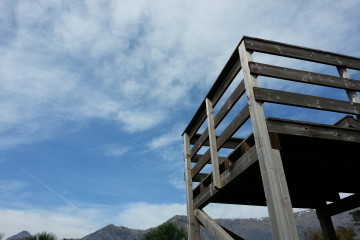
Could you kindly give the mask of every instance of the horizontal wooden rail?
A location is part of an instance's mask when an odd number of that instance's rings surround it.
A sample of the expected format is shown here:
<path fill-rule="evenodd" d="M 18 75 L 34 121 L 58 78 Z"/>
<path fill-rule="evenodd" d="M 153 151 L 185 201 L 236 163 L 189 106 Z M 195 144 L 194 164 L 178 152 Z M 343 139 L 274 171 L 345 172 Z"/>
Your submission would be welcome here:
<path fill-rule="evenodd" d="M 221 149 L 222 147 L 228 139 L 232 137 L 235 132 L 247 121 L 250 116 L 248 105 L 246 105 L 241 111 L 233 120 L 223 132 L 216 140 L 217 150 Z M 210 159 L 210 150 L 207 150 L 205 153 L 199 160 L 192 169 L 192 177 L 193 177 L 198 173 L 201 171 L 201 170 Z"/>
<path fill-rule="evenodd" d="M 230 138 L 223 146 L 223 148 L 227 148 L 232 149 L 236 148 L 244 139 L 242 138 Z M 201 135 L 196 133 L 190 142 L 190 144 L 195 144 L 198 139 Z M 203 146 L 209 146 L 209 143 L 208 139 L 204 141 Z"/>
<path fill-rule="evenodd" d="M 360 91 L 360 81 L 328 75 L 315 73 L 306 71 L 303 71 L 275 66 L 253 62 L 249 62 L 249 66 L 251 73 L 263 76 L 289 80 L 297 82 L 306 83 L 323 86 L 331 87 L 348 90 Z"/>
<path fill-rule="evenodd" d="M 316 62 L 335 66 L 339 66 L 353 69 L 360 70 L 360 59 L 358 58 L 329 52 L 313 49 L 282 43 L 266 40 L 256 38 L 244 37 L 245 44 L 246 50 L 271 54 L 281 56 Z"/>
<path fill-rule="evenodd" d="M 214 118 L 214 122 L 215 128 L 216 128 L 230 111 L 234 106 L 242 95 L 244 94 L 245 90 L 244 82 L 242 80 L 240 84 L 239 84 L 231 95 L 223 105 Z M 209 134 L 208 133 L 208 126 L 195 143 L 191 150 L 191 157 L 193 157 L 198 151 L 204 143 L 208 138 Z"/>
<path fill-rule="evenodd" d="M 360 114 L 360 103 L 353 103 L 346 101 L 337 100 L 328 98 L 319 97 L 308 95 L 288 92 L 269 89 L 263 88 L 254 87 L 253 92 L 254 90 L 255 100 L 263 102 L 268 102 L 293 106 L 323 110 L 342 113 L 355 114 Z"/>
<path fill-rule="evenodd" d="M 223 186 L 225 186 L 232 181 L 243 172 L 255 163 L 256 163 L 258 159 L 256 151 L 256 146 L 253 146 L 251 149 L 244 154 L 237 160 L 234 163 L 230 168 L 224 171 L 221 175 L 221 181 Z M 214 187 L 213 184 L 208 185 L 205 190 L 195 197 L 194 198 L 194 207 L 197 208 L 201 208 L 205 206 L 211 199 L 211 198 L 216 196 L 219 192 L 219 190 Z"/>
<path fill-rule="evenodd" d="M 297 121 L 283 119 L 273 118 L 267 118 L 267 127 L 269 132 L 273 132 L 283 134 L 302 136 L 309 137 L 316 137 L 333 140 L 337 140 L 351 142 L 360 142 L 360 130 L 323 124 L 313 123 L 309 122 Z"/>
<path fill-rule="evenodd" d="M 206 118 L 206 114 L 205 99 L 207 98 L 211 100 L 214 107 L 231 83 L 241 69 L 239 57 L 237 51 L 234 51 L 230 58 L 221 72 L 214 84 L 196 112 L 192 119 L 186 128 L 184 132 L 188 134 L 191 139 L 196 132 L 197 132 Z"/>

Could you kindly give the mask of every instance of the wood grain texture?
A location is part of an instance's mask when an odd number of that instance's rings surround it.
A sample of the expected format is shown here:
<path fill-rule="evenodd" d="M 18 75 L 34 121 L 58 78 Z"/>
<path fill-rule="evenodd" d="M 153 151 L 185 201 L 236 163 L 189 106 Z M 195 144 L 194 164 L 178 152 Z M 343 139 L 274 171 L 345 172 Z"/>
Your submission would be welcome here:
<path fill-rule="evenodd" d="M 353 114 L 360 114 L 360 103 L 355 103 L 327 98 L 295 93 L 288 92 L 269 89 L 263 88 L 254 87 L 255 100 L 262 102 L 267 102 L 286 105 L 293 106 L 323 110 L 342 113 Z"/>
<path fill-rule="evenodd" d="M 297 82 L 312 84 L 317 85 L 331 87 L 348 90 L 360 91 L 360 81 L 350 79 L 344 75 L 340 77 L 310 72 L 287 68 L 258 63 L 256 62 L 250 62 L 249 66 L 251 73 L 263 76 L 289 80 Z"/>
<path fill-rule="evenodd" d="M 355 57 L 347 56 L 339 54 L 308 48 L 287 44 L 277 42 L 254 38 L 248 38 L 247 36 L 244 40 L 247 51 L 252 51 L 266 53 L 281 56 L 293 58 L 310 61 L 331 65 L 360 70 L 360 59 Z"/>

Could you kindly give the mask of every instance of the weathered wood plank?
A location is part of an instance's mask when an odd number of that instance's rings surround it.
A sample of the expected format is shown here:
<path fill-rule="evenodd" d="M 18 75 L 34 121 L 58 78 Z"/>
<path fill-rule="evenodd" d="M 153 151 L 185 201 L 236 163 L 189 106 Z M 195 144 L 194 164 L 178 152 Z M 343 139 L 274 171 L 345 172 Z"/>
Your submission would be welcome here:
<path fill-rule="evenodd" d="M 185 172 L 186 195 L 187 207 L 188 229 L 188 233 L 189 239 L 194 240 L 200 240 L 200 227 L 199 223 L 195 217 L 194 212 L 193 190 L 192 184 L 191 169 L 190 148 L 190 142 L 189 137 L 185 132 L 183 135 L 184 152 Z"/>
<path fill-rule="evenodd" d="M 232 149 L 236 148 L 244 139 L 242 138 L 229 138 L 228 141 L 225 142 L 223 146 L 223 148 L 227 148 Z M 190 141 L 190 144 L 195 144 L 195 143 L 201 135 L 200 134 L 196 134 Z M 209 146 L 209 142 L 208 139 L 203 142 L 202 146 Z M 218 139 L 218 136 L 217 137 Z"/>
<path fill-rule="evenodd" d="M 212 87 L 206 97 L 212 101 L 215 107 L 216 104 L 229 86 L 238 73 L 241 69 L 239 58 L 237 52 L 235 51 L 230 58 L 223 69 Z M 200 128 L 206 117 L 205 99 L 204 99 L 194 116 L 186 128 L 184 132 L 188 133 L 190 139 L 198 130 Z"/>
<path fill-rule="evenodd" d="M 197 176 L 192 179 L 194 183 L 195 182 L 201 182 L 205 180 L 209 175 L 210 174 L 200 173 L 196 175 Z"/>
<path fill-rule="evenodd" d="M 259 52 L 282 56 L 304 60 L 316 62 L 331 65 L 344 67 L 353 69 L 360 70 L 360 59 L 355 57 L 348 56 L 319 50 L 308 48 L 287 44 L 255 38 L 244 37 L 244 39 L 246 50 Z"/>
<path fill-rule="evenodd" d="M 203 156 L 202 154 L 196 154 L 191 160 L 191 162 L 195 162 L 195 163 L 199 161 Z M 220 163 L 224 161 L 225 157 L 222 156 L 218 156 L 219 161 Z"/>
<path fill-rule="evenodd" d="M 249 117 L 249 110 L 247 104 L 234 119 L 217 139 L 216 143 L 217 147 L 218 151 L 224 144 L 246 121 Z M 198 173 L 201 171 L 201 170 L 210 159 L 210 150 L 207 150 L 203 156 L 195 165 L 192 170 L 192 177 L 193 177 Z"/>
<path fill-rule="evenodd" d="M 353 142 L 360 142 L 360 130 L 341 127 L 337 126 L 322 124 L 317 124 L 308 122 L 289 120 L 273 118 L 267 118 L 267 123 L 268 131 L 277 133 L 309 137 L 322 138 L 326 139 Z"/>
<path fill-rule="evenodd" d="M 237 160 L 236 160 L 230 168 L 225 170 L 221 175 L 221 181 L 223 186 L 225 186 L 236 178 L 247 169 L 255 163 L 256 163 L 258 158 L 257 155 L 256 151 L 256 147 L 254 146 Z M 194 198 L 194 204 L 195 208 L 201 208 L 205 206 L 210 200 L 218 194 L 219 190 L 214 187 L 211 183 L 206 189 Z"/>
<path fill-rule="evenodd" d="M 333 216 L 352 209 L 356 208 L 360 206 L 360 194 L 358 193 L 353 195 L 352 195 L 342 199 L 337 202 L 335 202 L 323 207 L 316 210 L 318 216 L 323 218 Z"/>
<path fill-rule="evenodd" d="M 208 215 L 203 211 L 198 209 L 197 208 L 194 212 L 194 213 L 197 218 L 202 224 L 211 234 L 215 239 L 228 240 L 235 240 L 219 225 Z"/>
<path fill-rule="evenodd" d="M 248 98 L 248 102 L 255 139 L 259 161 L 263 185 L 268 207 L 269 214 L 272 230 L 273 238 L 281 240 L 298 240 L 298 236 L 296 227 L 290 198 L 282 165 L 280 154 L 273 154 L 277 152 L 272 149 L 265 120 L 265 115 L 261 104 L 255 100 L 253 89 L 258 86 L 257 80 L 255 76 L 251 74 L 248 64 L 252 59 L 251 50 L 247 49 L 246 38 L 240 45 L 238 49 L 239 49 L 240 60 L 243 70 L 245 87 Z"/>
<path fill-rule="evenodd" d="M 316 85 L 332 87 L 347 90 L 360 91 L 360 81 L 347 78 L 343 76 L 339 77 L 305 71 L 303 71 L 275 66 L 253 62 L 249 62 L 249 66 L 251 73 L 263 76 L 276 78 L 294 81 L 296 82 L 307 83 Z"/>
<path fill-rule="evenodd" d="M 216 115 L 214 119 L 214 124 L 215 128 L 216 128 L 230 111 L 236 103 L 238 100 L 243 94 L 245 90 L 244 84 L 242 80 L 241 82 L 223 105 L 219 111 Z M 191 157 L 195 155 L 207 139 L 208 142 L 208 135 L 209 137 L 208 130 L 208 126 L 194 144 L 194 145 L 191 150 Z M 193 137 L 193 139 L 195 135 L 196 136 L 198 135 L 196 133 Z"/>
<path fill-rule="evenodd" d="M 274 103 L 287 105 L 314 109 L 323 110 L 342 113 L 355 114 L 360 114 L 360 103 L 352 103 L 345 101 L 338 100 L 308 95 L 281 91 L 270 89 L 254 87 L 255 98 L 257 101 Z"/>
<path fill-rule="evenodd" d="M 337 238 L 335 230 L 331 217 L 318 217 L 320 224 L 324 239 L 325 240 L 336 240 L 339 238 Z"/>
<path fill-rule="evenodd" d="M 214 122 L 212 102 L 207 98 L 206 99 L 206 106 L 208 125 L 208 131 L 210 147 L 209 149 L 210 151 L 212 171 L 212 175 L 214 186 L 217 188 L 221 188 L 220 177 L 220 173 L 218 156 L 216 139 Z"/>

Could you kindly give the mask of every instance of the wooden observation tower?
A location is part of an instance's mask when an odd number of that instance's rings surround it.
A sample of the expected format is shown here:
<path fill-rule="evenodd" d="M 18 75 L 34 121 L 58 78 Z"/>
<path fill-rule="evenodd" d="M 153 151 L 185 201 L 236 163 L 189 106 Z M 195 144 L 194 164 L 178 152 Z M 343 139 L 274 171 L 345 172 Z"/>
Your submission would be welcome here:
<path fill-rule="evenodd" d="M 259 206 L 267 206 L 271 224 L 273 239 L 288 240 L 299 239 L 293 214 L 293 208 L 307 208 L 316 210 L 325 239 L 332 240 L 336 238 L 331 216 L 347 211 L 360 206 L 360 186 L 359 181 L 360 159 L 360 104 L 357 94 L 360 90 L 360 59 L 353 57 L 250 37 L 243 37 L 185 130 L 183 134 L 185 162 L 185 176 L 187 196 L 188 233 L 190 240 L 199 240 L 199 224 L 204 226 L 218 239 L 244 239 L 219 225 L 201 209 L 210 203 L 220 203 Z M 269 62 L 270 64 L 255 62 L 252 58 Z M 339 193 L 349 193 L 347 197 L 341 198 Z"/>

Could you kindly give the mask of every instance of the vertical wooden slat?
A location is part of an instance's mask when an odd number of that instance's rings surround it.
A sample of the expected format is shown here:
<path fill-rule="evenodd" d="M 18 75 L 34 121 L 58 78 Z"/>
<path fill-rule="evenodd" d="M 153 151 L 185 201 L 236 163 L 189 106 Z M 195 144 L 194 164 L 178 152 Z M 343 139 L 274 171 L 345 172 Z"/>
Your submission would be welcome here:
<path fill-rule="evenodd" d="M 189 240 L 200 240 L 200 228 L 198 220 L 195 218 L 194 213 L 193 192 L 192 180 L 191 171 L 190 145 L 190 141 L 189 137 L 186 132 L 183 135 L 184 152 L 185 168 L 185 172 L 186 194 L 187 207 L 188 229 L 188 234 Z"/>
<path fill-rule="evenodd" d="M 349 101 L 356 103 L 360 103 L 358 96 L 356 91 L 352 91 L 348 90 L 346 91 Z M 341 67 L 337 67 L 338 72 L 340 77 L 348 79 L 350 78 L 349 74 L 346 69 L 347 68 Z M 359 116 L 356 117 L 359 119 Z"/>
<path fill-rule="evenodd" d="M 213 108 L 212 103 L 207 97 L 205 101 L 206 103 L 206 108 L 208 124 L 208 130 L 210 149 L 211 163 L 212 167 L 212 171 L 213 183 L 216 188 L 220 189 L 221 187 L 220 175 L 219 164 L 217 148 L 216 142 L 215 125 L 214 125 Z"/>
<path fill-rule="evenodd" d="M 195 210 L 195 215 L 199 220 L 202 223 L 215 239 L 222 240 L 235 240 L 230 235 L 208 215 L 203 211 L 198 209 Z"/>
<path fill-rule="evenodd" d="M 292 209 L 291 202 L 285 177 L 283 173 L 283 168 L 281 158 L 279 153 L 272 149 L 270 139 L 267 128 L 262 104 L 256 101 L 253 92 L 253 88 L 258 86 L 256 77 L 250 73 L 248 62 L 253 60 L 250 54 L 246 49 L 243 41 L 239 47 L 240 60 L 244 76 L 245 87 L 248 98 L 248 102 L 255 140 L 265 194 L 272 228 L 273 238 L 281 240 L 299 240 Z"/>

